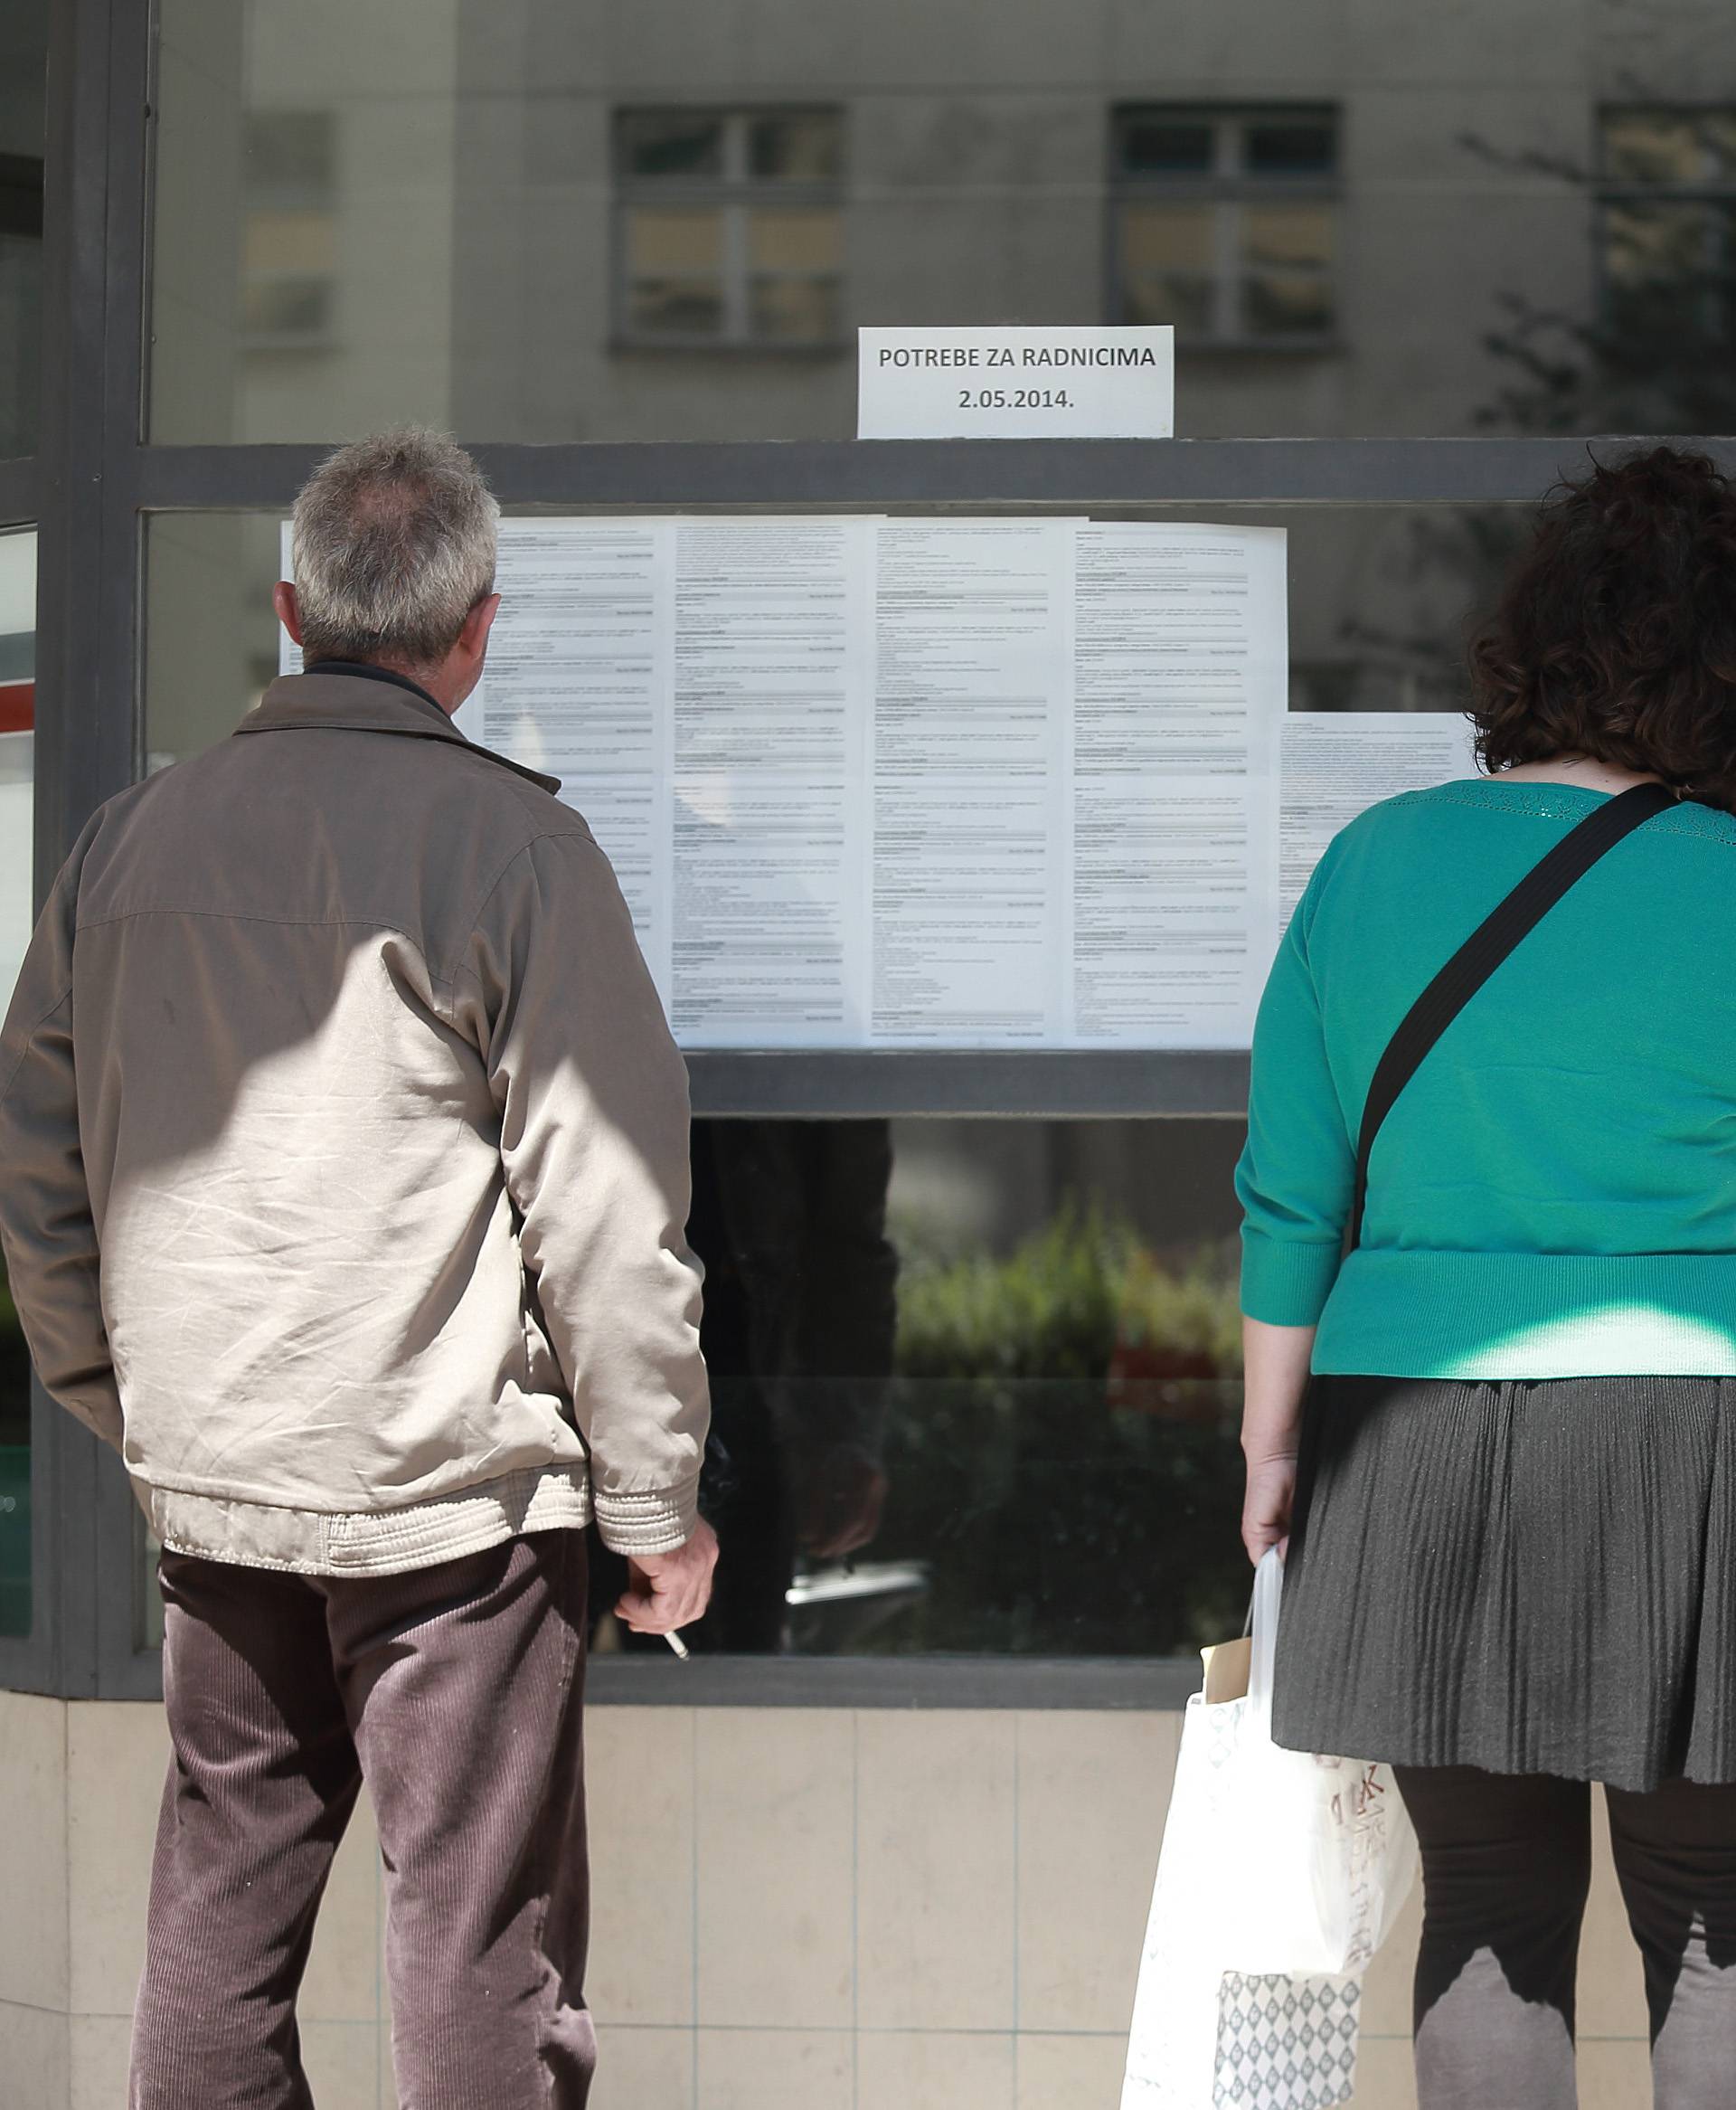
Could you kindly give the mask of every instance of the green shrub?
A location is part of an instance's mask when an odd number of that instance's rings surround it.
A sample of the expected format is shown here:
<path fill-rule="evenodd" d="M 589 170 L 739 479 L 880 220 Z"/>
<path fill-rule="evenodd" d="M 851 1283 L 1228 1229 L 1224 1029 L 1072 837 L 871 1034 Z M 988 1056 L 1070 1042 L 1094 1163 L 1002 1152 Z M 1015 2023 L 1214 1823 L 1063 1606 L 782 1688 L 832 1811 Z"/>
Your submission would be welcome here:
<path fill-rule="evenodd" d="M 1238 1632 L 1249 1585 L 1236 1527 L 1241 1484 L 1235 1426 L 1240 1402 L 1240 1334 L 1232 1247 L 1204 1247 L 1180 1271 L 1165 1266 L 1127 1225 L 1071 1204 L 1007 1256 L 948 1254 L 901 1225 L 900 1322 L 885 1451 L 891 1496 L 873 1559 L 918 1559 L 929 1565 L 929 1592 L 862 1643 L 871 1651 L 1163 1656 Z"/>
<path fill-rule="evenodd" d="M 951 1258 L 925 1246 L 920 1231 L 901 1235 L 897 1367 L 903 1376 L 928 1377 L 1006 1376 L 1052 1379 L 1109 1377 L 1118 1350 L 1160 1351 L 1189 1365 L 1188 1375 L 1233 1375 L 1241 1369 L 1240 1326 L 1232 1246 L 1203 1245 L 1180 1273 L 1161 1265 L 1128 1223 L 1108 1220 L 1095 1206 L 1082 1212 L 1071 1198 L 1053 1220 L 1005 1257 L 976 1252 Z"/>

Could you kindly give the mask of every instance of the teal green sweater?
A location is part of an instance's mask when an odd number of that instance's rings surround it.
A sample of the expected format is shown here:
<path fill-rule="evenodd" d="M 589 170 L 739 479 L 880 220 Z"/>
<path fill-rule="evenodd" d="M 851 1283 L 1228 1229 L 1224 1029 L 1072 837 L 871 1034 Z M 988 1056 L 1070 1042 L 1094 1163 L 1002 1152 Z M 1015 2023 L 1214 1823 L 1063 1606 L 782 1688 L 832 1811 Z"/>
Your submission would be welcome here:
<path fill-rule="evenodd" d="M 1362 1244 L 1340 1264 L 1362 1107 L 1379 1055 L 1416 995 L 1515 882 L 1605 794 L 1498 779 L 1456 783 L 1398 797 L 1369 809 L 1330 844 L 1293 918 L 1267 985 L 1254 1039 L 1249 1139 L 1236 1178 L 1243 1211 L 1242 1310 L 1258 1320 L 1318 1328 L 1312 1367 L 1319 1372 L 1517 1379 L 1588 1374 L 1736 1373 L 1736 818 L 1693 804 L 1650 820 L 1611 850 L 1529 934 L 1449 1026 L 1390 1111 L 1373 1149 Z"/>

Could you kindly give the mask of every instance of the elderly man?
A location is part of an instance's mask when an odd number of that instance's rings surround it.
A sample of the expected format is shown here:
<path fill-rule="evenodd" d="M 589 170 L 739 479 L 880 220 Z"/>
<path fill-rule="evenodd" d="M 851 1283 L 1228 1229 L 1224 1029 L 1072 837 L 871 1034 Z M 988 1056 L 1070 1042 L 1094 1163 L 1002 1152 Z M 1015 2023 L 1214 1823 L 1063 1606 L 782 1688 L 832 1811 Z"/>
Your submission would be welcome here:
<path fill-rule="evenodd" d="M 385 1853 L 394 2056 L 401 2100 L 430 2110 L 582 2105 L 595 2057 L 581 1988 L 588 1917 L 580 1733 L 587 1521 L 631 1564 L 620 1615 L 641 1631 L 667 1632 L 703 1612 L 716 1546 L 695 1505 L 708 1407 L 697 1334 L 701 1277 L 684 1241 L 688 1184 L 686 1082 L 608 861 L 552 782 L 469 743 L 449 717 L 478 681 L 493 616 L 497 509 L 472 460 L 439 435 L 403 431 L 343 449 L 312 477 L 294 509 L 295 579 L 275 600 L 307 670 L 276 681 L 230 741 L 110 800 L 87 826 L 46 904 L 0 1044 L 0 1227 L 14 1298 L 47 1389 L 121 1453 L 164 1548 L 165 1692 L 174 1749 L 156 1857 L 129 2099 L 135 2110 L 306 2105 L 294 2004 L 331 1858 L 365 1778 Z"/>

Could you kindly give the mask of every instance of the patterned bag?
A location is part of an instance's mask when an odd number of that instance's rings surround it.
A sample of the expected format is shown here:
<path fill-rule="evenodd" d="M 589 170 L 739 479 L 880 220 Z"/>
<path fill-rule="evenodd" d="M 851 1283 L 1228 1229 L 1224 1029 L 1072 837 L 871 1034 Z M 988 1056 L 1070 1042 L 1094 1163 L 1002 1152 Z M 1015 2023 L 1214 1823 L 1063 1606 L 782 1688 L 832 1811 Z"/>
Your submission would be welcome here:
<path fill-rule="evenodd" d="M 1333 2110 L 1354 2093 L 1362 1985 L 1355 1978 L 1254 1976 L 1231 1972 L 1221 1979 L 1213 2096 L 1214 2110 Z"/>

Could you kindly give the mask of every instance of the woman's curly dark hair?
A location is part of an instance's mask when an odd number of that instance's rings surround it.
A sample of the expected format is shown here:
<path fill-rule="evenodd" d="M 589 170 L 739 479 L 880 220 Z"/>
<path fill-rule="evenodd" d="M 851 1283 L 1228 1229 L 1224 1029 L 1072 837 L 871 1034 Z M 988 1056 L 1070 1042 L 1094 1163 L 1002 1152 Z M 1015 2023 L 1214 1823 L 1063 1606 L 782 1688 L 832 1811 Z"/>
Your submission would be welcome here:
<path fill-rule="evenodd" d="M 1478 754 L 1490 771 L 1570 753 L 1656 776 L 1712 803 L 1736 810 L 1736 487 L 1704 454 L 1660 446 L 1594 468 L 1582 479 L 1563 484 L 1544 505 L 1532 546 L 1511 571 L 1494 614 L 1472 639 L 1470 670 Z"/>

